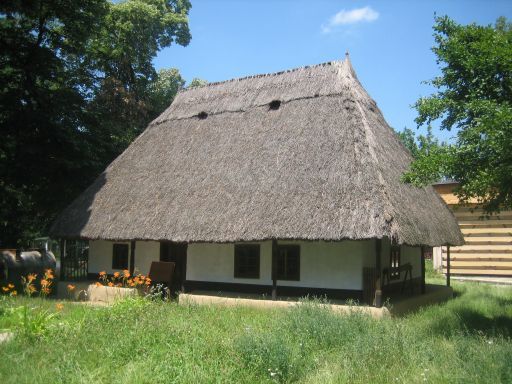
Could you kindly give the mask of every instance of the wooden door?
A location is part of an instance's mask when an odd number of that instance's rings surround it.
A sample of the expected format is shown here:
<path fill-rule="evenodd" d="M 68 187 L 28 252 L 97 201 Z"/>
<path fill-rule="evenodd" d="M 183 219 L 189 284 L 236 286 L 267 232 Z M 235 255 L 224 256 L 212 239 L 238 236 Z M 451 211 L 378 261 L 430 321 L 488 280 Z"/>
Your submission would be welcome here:
<path fill-rule="evenodd" d="M 171 262 L 175 262 L 175 269 L 172 281 L 172 285 L 170 288 L 172 293 L 184 290 L 184 285 L 186 278 L 187 247 L 187 243 L 182 243 L 166 241 L 162 241 L 160 244 L 160 261 Z"/>

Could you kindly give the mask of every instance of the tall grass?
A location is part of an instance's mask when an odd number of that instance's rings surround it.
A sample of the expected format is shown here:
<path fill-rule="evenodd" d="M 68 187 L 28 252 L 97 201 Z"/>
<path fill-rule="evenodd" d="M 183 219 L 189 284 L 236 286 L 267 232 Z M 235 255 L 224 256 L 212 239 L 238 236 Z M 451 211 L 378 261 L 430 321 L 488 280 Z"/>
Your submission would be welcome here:
<path fill-rule="evenodd" d="M 457 297 L 446 303 L 429 307 L 406 317 L 376 320 L 356 311 L 344 316 L 333 313 L 321 301 L 309 300 L 289 309 L 259 309 L 185 305 L 132 299 L 120 302 L 109 308 L 98 308 L 66 303 L 62 311 L 55 311 L 55 301 L 37 299 L 17 299 L 8 305 L 26 305 L 55 313 L 47 332 L 35 338 L 29 338 L 19 334 L 12 341 L 0 345 L 0 382 L 5 383 L 50 382 L 54 383 L 111 382 L 136 383 L 263 383 L 267 382 L 336 383 L 512 383 L 512 288 L 459 283 L 455 285 Z M 0 324 L 7 324 L 5 312 L 0 317 Z"/>

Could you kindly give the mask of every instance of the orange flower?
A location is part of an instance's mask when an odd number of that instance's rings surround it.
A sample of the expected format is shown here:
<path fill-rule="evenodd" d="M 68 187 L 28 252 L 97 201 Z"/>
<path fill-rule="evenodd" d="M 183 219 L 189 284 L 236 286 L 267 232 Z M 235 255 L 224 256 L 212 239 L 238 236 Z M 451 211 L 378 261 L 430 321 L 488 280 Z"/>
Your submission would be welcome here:
<path fill-rule="evenodd" d="M 114 278 L 117 278 L 115 279 L 119 278 L 120 274 L 119 272 L 116 272 L 113 274 Z"/>
<path fill-rule="evenodd" d="M 13 289 L 15 286 L 11 283 L 9 283 L 8 286 L 8 288 Z"/>
<path fill-rule="evenodd" d="M 17 292 L 18 291 L 14 290 L 11 292 L 11 296 L 17 296 Z"/>
<path fill-rule="evenodd" d="M 42 287 L 41 291 L 42 293 L 47 295 L 48 294 L 50 293 L 50 289 L 47 287 Z"/>
<path fill-rule="evenodd" d="M 46 269 L 45 272 L 45 277 L 48 279 L 54 279 L 54 277 L 52 269 Z"/>
<path fill-rule="evenodd" d="M 101 271 L 100 273 L 99 271 L 99 276 L 101 277 L 106 275 L 106 272 L 105 271 Z"/>
<path fill-rule="evenodd" d="M 100 282 L 96 282 L 95 285 L 99 287 L 99 286 L 103 286 Z"/>
<path fill-rule="evenodd" d="M 27 281 L 30 283 L 36 279 L 37 275 L 38 274 L 30 273 L 32 274 L 28 274 L 27 277 Z"/>
<path fill-rule="evenodd" d="M 62 311 L 64 307 L 65 306 L 61 303 L 57 303 L 56 306 L 57 311 Z"/>
<path fill-rule="evenodd" d="M 113 287 L 114 285 L 114 283 L 110 282 L 108 284 L 109 287 Z"/>
<path fill-rule="evenodd" d="M 130 277 L 130 273 L 129 270 L 123 270 L 123 274 L 124 278 L 128 278 Z"/>
<path fill-rule="evenodd" d="M 47 287 L 49 284 L 48 280 L 44 279 L 41 279 L 41 283 L 40 281 L 42 287 Z"/>
<path fill-rule="evenodd" d="M 5 286 L 3 288 L 2 286 L 2 290 L 5 292 L 7 292 L 11 289 L 10 288 Z"/>
<path fill-rule="evenodd" d="M 146 278 L 145 284 L 149 286 L 151 283 L 151 279 L 150 278 Z"/>
<path fill-rule="evenodd" d="M 28 288 L 29 293 L 31 294 L 37 291 L 34 285 L 29 285 Z"/>
<path fill-rule="evenodd" d="M 74 286 L 76 285 L 70 284 L 67 285 L 67 290 L 71 292 L 75 290 L 76 287 Z"/>

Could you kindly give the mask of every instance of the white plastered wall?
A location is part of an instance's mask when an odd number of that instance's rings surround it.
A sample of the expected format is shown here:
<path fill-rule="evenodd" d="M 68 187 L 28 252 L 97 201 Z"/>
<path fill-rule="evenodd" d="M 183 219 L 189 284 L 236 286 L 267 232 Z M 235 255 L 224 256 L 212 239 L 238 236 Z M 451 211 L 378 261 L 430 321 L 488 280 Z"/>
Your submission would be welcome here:
<path fill-rule="evenodd" d="M 101 271 L 105 271 L 109 274 L 119 270 L 113 270 L 112 266 L 113 244 L 128 244 L 129 250 L 128 261 L 130 264 L 130 255 L 131 251 L 130 242 L 117 242 L 102 240 L 91 240 L 89 243 L 89 260 L 88 273 L 98 273 Z M 136 241 L 134 269 L 135 273 L 148 274 L 150 266 L 152 261 L 158 261 L 159 257 L 160 247 L 159 242 L 153 241 Z"/>
<path fill-rule="evenodd" d="M 279 241 L 279 244 L 300 244 L 300 281 L 277 281 L 278 286 L 294 286 L 301 287 L 362 290 L 362 267 L 375 265 L 375 242 L 371 240 L 361 241 L 324 242 L 320 241 Z M 260 242 L 260 279 L 242 279 L 234 277 L 234 244 L 215 244 L 211 243 L 189 244 L 187 259 L 187 280 L 266 285 L 272 285 L 271 274 L 271 241 Z"/>

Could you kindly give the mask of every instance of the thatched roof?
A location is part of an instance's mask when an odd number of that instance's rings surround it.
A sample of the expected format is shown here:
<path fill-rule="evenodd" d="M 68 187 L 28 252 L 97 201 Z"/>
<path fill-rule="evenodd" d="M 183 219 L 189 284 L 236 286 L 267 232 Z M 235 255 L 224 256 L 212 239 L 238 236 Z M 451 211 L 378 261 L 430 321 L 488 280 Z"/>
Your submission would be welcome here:
<path fill-rule="evenodd" d="M 431 187 L 420 189 L 401 183 L 400 176 L 408 167 L 411 156 L 385 121 L 379 109 L 360 84 L 347 57 L 345 61 L 333 62 L 276 73 L 214 83 L 180 92 L 170 107 L 160 116 L 60 215 L 50 231 L 54 237 L 98 239 L 144 239 L 195 242 L 224 242 L 275 239 L 336 240 L 391 237 L 400 243 L 419 245 L 461 244 L 463 239 L 453 216 Z M 279 109 L 268 108 L 275 99 L 281 102 Z"/>

